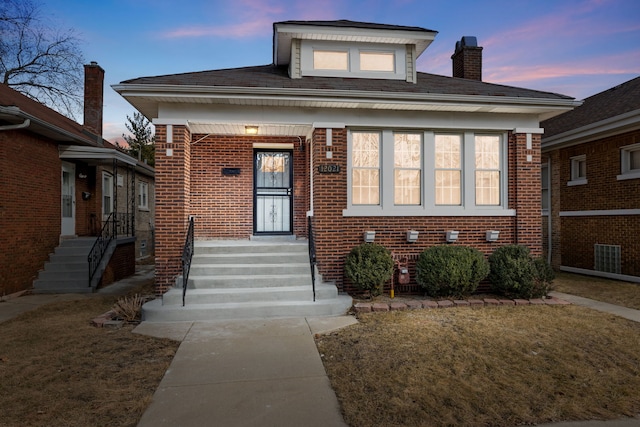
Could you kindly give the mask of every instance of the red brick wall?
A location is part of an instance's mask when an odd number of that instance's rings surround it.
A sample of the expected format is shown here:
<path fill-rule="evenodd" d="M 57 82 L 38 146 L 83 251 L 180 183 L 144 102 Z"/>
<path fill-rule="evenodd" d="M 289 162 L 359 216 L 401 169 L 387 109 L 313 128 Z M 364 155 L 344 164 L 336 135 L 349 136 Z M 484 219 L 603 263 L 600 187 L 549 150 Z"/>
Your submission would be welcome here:
<path fill-rule="evenodd" d="M 61 220 L 60 202 L 61 198 L 61 165 L 56 144 L 28 132 L 18 131 L 6 131 L 0 133 L 0 203 L 0 295 L 13 293 L 31 288 L 32 282 L 59 241 Z"/>
<path fill-rule="evenodd" d="M 542 256 L 542 222 L 540 213 L 541 209 L 540 204 L 541 196 L 540 163 L 541 135 L 532 135 L 532 149 L 526 149 L 526 134 L 511 134 L 511 147 L 515 147 L 510 155 L 514 157 L 515 163 L 514 168 L 509 172 L 510 180 L 510 189 L 515 190 L 515 202 L 517 230 L 515 243 L 529 247 L 533 256 Z M 526 157 L 531 155 L 531 161 Z"/>
<path fill-rule="evenodd" d="M 156 131 L 156 284 L 158 293 L 162 293 L 175 284 L 175 278 L 181 271 L 180 259 L 189 215 L 195 215 L 195 238 L 233 238 L 248 239 L 253 233 L 253 142 L 280 143 L 294 143 L 293 157 L 294 171 L 294 234 L 306 237 L 306 213 L 308 209 L 308 164 L 305 150 L 300 150 L 300 140 L 296 137 L 255 137 L 212 135 L 191 135 L 185 127 L 173 126 L 173 143 L 166 143 L 166 126 L 158 125 Z M 222 168 L 240 168 L 240 175 L 222 175 Z M 173 156 L 166 156 L 167 148 L 173 148 Z"/>
<path fill-rule="evenodd" d="M 190 179 L 191 135 L 186 126 L 172 126 L 173 143 L 167 143 L 166 133 L 168 128 L 164 125 L 156 125 L 156 153 L 155 157 L 156 179 L 156 287 L 157 293 L 163 293 L 175 284 L 175 278 L 181 273 L 181 265 L 180 260 L 187 228 L 190 205 Z M 166 155 L 168 148 L 173 150 L 173 156 Z"/>
<path fill-rule="evenodd" d="M 104 287 L 114 282 L 125 278 L 135 274 L 135 253 L 135 241 L 131 241 L 117 246 L 104 272 L 98 287 Z"/>
<path fill-rule="evenodd" d="M 558 166 L 560 167 L 561 203 L 560 210 L 565 211 L 588 210 L 600 210 L 640 208 L 640 200 L 639 181 L 635 179 L 618 181 L 616 176 L 620 174 L 620 147 L 640 142 L 640 130 L 623 134 L 615 137 L 599 140 L 559 150 Z M 587 172 L 587 184 L 568 187 L 566 184 L 570 179 L 570 157 L 586 154 Z"/>
<path fill-rule="evenodd" d="M 294 227 L 293 231 L 296 236 L 306 236 L 306 212 L 308 208 L 308 168 L 305 154 L 307 150 L 301 150 L 298 138 L 285 137 L 227 136 L 206 136 L 191 147 L 191 208 L 190 213 L 196 216 L 196 236 L 200 238 L 233 238 L 248 239 L 253 233 L 253 143 L 294 143 L 293 155 L 294 177 Z M 222 175 L 222 168 L 240 168 L 240 175 Z M 205 135 L 194 135 L 192 140 L 197 141 Z"/>
<path fill-rule="evenodd" d="M 545 153 L 545 158 L 551 159 L 552 197 L 552 206 L 553 266 L 557 268 L 561 265 L 592 270 L 594 266 L 594 243 L 620 245 L 622 252 L 622 274 L 640 276 L 640 242 L 635 236 L 635 231 L 640 229 L 640 216 L 614 216 L 560 217 L 560 212 L 598 210 L 640 209 L 640 179 L 634 179 L 617 181 L 617 177 L 620 173 L 620 147 L 640 142 L 640 130 L 615 136 Z M 570 178 L 570 158 L 578 155 L 586 155 L 587 169 L 587 184 L 574 186 L 566 186 Z"/>
<path fill-rule="evenodd" d="M 542 159 L 542 163 L 546 163 L 549 165 L 550 177 L 549 189 L 551 197 L 550 204 L 549 215 L 543 218 L 543 222 L 542 226 L 543 232 L 543 242 L 545 246 L 543 253 L 546 260 L 548 256 L 549 246 L 548 232 L 549 232 L 548 222 L 551 221 L 551 264 L 554 269 L 559 269 L 561 265 L 561 259 L 562 249 L 560 236 L 561 236 L 561 228 L 562 224 L 559 217 L 560 207 L 561 182 L 559 162 L 559 153 L 557 150 L 552 152 L 543 154 Z"/>
<path fill-rule="evenodd" d="M 341 289 L 351 293 L 355 291 L 343 278 L 344 257 L 355 246 L 362 243 L 362 233 L 366 230 L 376 230 L 376 243 L 382 244 L 396 254 L 408 255 L 410 259 L 410 271 L 413 277 L 415 258 L 426 247 L 445 243 L 445 231 L 454 229 L 460 231 L 457 244 L 472 246 L 488 254 L 501 245 L 517 243 L 528 245 L 534 254 L 541 254 L 540 184 L 539 180 L 540 138 L 534 136 L 533 150 L 526 150 L 526 140 L 524 135 L 510 136 L 509 141 L 509 173 L 510 181 L 508 197 L 510 208 L 518 208 L 518 218 L 510 217 L 342 217 L 342 211 L 347 207 L 347 131 L 343 129 L 333 129 L 332 147 L 325 146 L 325 129 L 317 129 L 314 133 L 314 168 L 314 223 L 318 268 L 324 279 L 335 281 Z M 316 174 L 317 166 L 324 163 L 338 164 L 344 172 L 337 174 Z M 485 241 L 486 230 L 501 230 L 499 242 L 491 243 Z M 409 229 L 420 231 L 418 243 L 407 243 L 405 233 Z M 325 151 L 332 151 L 332 159 L 326 159 Z M 533 155 L 531 163 L 526 161 L 527 153 Z"/>

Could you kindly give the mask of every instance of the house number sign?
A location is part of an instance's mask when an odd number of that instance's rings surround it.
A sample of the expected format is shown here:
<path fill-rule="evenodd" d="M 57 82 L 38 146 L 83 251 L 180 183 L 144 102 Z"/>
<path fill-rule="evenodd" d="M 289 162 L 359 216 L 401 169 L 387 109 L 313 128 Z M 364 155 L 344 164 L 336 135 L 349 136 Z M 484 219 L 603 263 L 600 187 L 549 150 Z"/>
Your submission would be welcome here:
<path fill-rule="evenodd" d="M 340 173 L 340 166 L 336 164 L 322 164 L 318 166 L 318 172 L 322 174 L 333 174 Z"/>

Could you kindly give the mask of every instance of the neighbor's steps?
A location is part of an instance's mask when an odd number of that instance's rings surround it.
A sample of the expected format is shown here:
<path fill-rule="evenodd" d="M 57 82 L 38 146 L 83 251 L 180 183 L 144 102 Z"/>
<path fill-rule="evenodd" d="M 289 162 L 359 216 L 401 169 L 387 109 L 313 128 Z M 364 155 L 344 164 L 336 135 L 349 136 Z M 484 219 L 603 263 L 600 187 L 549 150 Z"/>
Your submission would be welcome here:
<path fill-rule="evenodd" d="M 49 260 L 44 264 L 44 269 L 39 272 L 38 277 L 33 283 L 34 293 L 89 293 L 94 291 L 89 285 L 89 268 L 87 258 L 89 253 L 95 242 L 95 237 L 90 238 L 84 238 L 64 239 L 49 257 Z"/>
<path fill-rule="evenodd" d="M 316 301 L 313 301 L 311 273 L 308 257 L 308 246 L 306 241 L 262 241 L 196 241 L 191 267 L 184 308 L 182 302 L 181 277 L 177 282 L 177 287 L 171 289 L 163 295 L 162 299 L 156 299 L 143 306 L 143 319 L 147 321 L 193 321 L 245 319 L 249 318 L 331 316 L 342 315 L 351 307 L 352 301 L 349 296 L 339 294 L 334 284 L 316 283 Z"/>

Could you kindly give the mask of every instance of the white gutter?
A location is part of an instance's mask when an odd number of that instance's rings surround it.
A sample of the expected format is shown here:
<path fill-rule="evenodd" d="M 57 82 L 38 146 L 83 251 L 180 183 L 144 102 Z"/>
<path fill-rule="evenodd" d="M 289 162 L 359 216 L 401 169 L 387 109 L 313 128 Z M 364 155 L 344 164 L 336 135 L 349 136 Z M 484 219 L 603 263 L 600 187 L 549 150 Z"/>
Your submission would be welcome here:
<path fill-rule="evenodd" d="M 13 130 L 27 128 L 30 124 L 31 123 L 30 119 L 24 119 L 23 123 L 17 124 L 0 126 L 0 131 Z"/>
<path fill-rule="evenodd" d="M 583 103 L 572 99 L 557 99 L 476 95 L 389 92 L 379 91 L 336 90 L 293 88 L 237 87 L 224 86 L 164 85 L 129 84 L 111 85 L 114 90 L 124 97 L 164 98 L 169 97 L 182 98 L 230 98 L 296 100 L 334 102 L 374 102 L 397 103 L 418 102 L 445 105 L 457 104 L 490 105 L 521 105 L 525 107 L 552 107 L 573 109 Z"/>

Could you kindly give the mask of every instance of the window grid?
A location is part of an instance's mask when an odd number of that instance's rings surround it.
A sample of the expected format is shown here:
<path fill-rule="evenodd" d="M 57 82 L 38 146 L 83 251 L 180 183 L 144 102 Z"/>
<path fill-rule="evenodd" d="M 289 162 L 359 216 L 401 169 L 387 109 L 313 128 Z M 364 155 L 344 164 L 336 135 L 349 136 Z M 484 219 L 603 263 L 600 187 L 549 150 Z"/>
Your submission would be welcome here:
<path fill-rule="evenodd" d="M 352 180 L 352 201 L 354 205 L 380 205 L 380 133 L 369 133 L 359 132 L 353 134 L 353 157 Z"/>
<path fill-rule="evenodd" d="M 476 198 L 476 205 L 500 205 L 500 138 L 496 136 L 475 136 L 475 163 L 476 171 L 475 176 Z"/>
<path fill-rule="evenodd" d="M 394 201 L 396 205 L 421 205 L 421 183 L 422 177 L 421 172 L 422 164 L 421 153 L 422 139 L 420 134 L 394 134 Z"/>
<path fill-rule="evenodd" d="M 435 144 L 435 201 L 436 205 L 461 205 L 462 152 L 462 139 L 460 135 L 436 135 Z"/>

